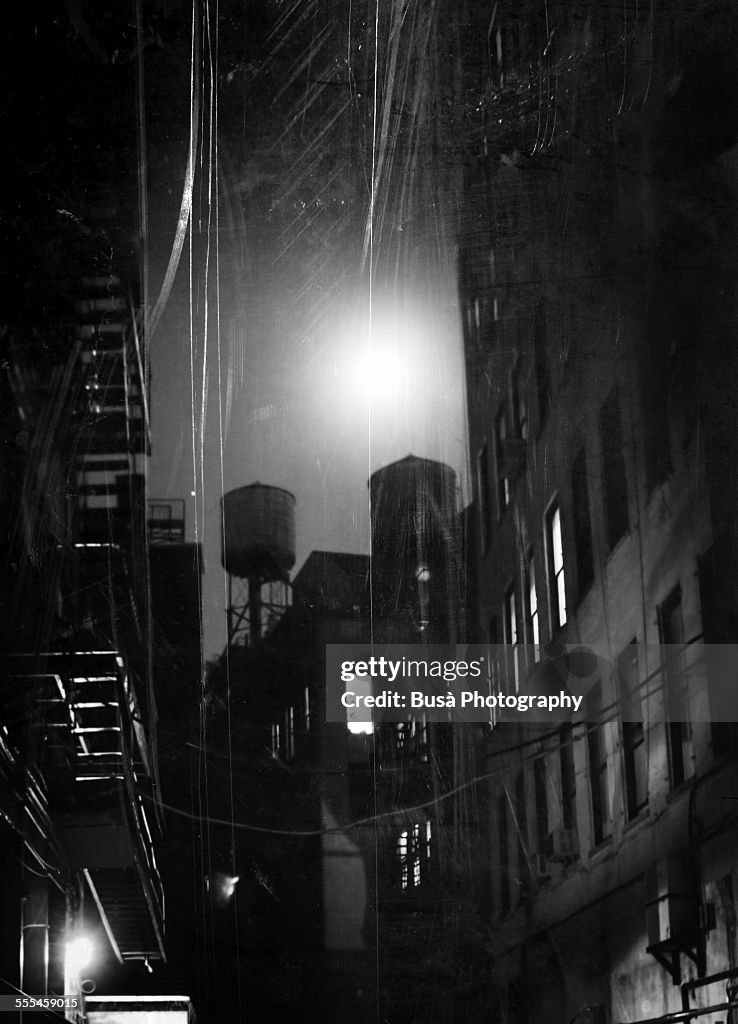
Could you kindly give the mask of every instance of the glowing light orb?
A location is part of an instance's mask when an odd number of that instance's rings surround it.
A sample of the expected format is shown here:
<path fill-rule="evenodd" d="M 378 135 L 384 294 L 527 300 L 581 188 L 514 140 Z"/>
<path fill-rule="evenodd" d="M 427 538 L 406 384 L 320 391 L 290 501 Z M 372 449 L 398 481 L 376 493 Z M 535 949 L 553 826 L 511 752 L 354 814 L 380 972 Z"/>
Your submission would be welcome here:
<path fill-rule="evenodd" d="M 77 976 L 91 964 L 94 957 L 95 949 L 94 944 L 90 938 L 84 935 L 80 935 L 66 943 L 65 951 L 65 964 L 67 972 L 73 976 Z"/>

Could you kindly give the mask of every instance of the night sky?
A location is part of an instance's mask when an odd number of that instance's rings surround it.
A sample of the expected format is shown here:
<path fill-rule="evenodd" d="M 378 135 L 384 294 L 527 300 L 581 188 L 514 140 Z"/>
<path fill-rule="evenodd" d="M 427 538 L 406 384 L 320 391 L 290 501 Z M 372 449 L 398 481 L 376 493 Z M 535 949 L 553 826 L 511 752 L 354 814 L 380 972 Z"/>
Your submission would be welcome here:
<path fill-rule="evenodd" d="M 257 480 L 292 490 L 297 498 L 297 568 L 311 549 L 366 552 L 369 530 L 367 477 L 377 468 L 409 453 L 439 458 L 464 471 L 464 415 L 453 228 L 441 218 L 439 182 L 427 175 L 430 103 L 411 51 L 423 22 L 406 26 L 393 68 L 379 55 L 378 69 L 407 110 L 407 122 L 398 130 L 373 118 L 373 58 L 364 57 L 372 37 L 357 7 L 312 3 L 289 11 L 281 5 L 259 5 L 259 15 L 221 5 L 217 63 L 204 26 L 194 64 L 203 84 L 193 204 L 192 270 L 188 237 L 169 302 L 151 342 L 153 446 L 151 494 L 188 497 L 188 534 L 204 541 L 206 575 L 204 611 L 207 654 L 219 649 L 224 639 L 224 581 L 220 570 L 221 492 Z M 167 51 L 147 50 L 152 295 L 162 281 L 181 199 L 189 141 L 190 31 L 183 23 Z M 375 144 L 375 237 L 368 238 L 372 139 Z M 210 73 L 218 84 L 210 107 Z M 393 131 L 381 148 L 376 133 Z"/>

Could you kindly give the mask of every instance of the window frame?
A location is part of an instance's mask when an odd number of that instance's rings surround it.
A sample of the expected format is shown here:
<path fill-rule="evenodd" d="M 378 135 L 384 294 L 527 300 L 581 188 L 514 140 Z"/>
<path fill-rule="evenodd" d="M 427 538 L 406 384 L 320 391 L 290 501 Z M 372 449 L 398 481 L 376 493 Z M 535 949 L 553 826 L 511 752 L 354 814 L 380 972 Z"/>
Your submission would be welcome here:
<path fill-rule="evenodd" d="M 566 559 L 564 553 L 564 533 L 560 499 L 555 495 L 547 507 L 544 518 L 544 549 L 546 553 L 550 632 L 552 636 L 567 625 L 568 618 L 566 596 Z M 556 549 L 555 524 L 558 520 L 558 537 L 561 556 L 561 564 L 559 569 L 556 568 Z"/>
<path fill-rule="evenodd" d="M 691 762 L 691 723 L 689 718 L 688 691 L 683 684 L 684 674 L 684 626 L 682 592 L 681 585 L 677 584 L 658 607 L 658 625 L 660 642 L 662 647 L 662 664 L 665 720 L 667 736 L 667 750 L 670 786 L 676 790 L 693 776 L 693 766 Z M 679 614 L 678 638 L 674 636 L 670 617 L 678 608 Z M 673 686 L 673 679 L 677 674 L 680 678 L 677 686 Z M 669 649 L 674 646 L 681 648 L 676 654 Z"/>
<path fill-rule="evenodd" d="M 517 597 L 517 591 L 515 581 L 511 581 L 505 591 L 503 609 L 503 625 L 505 645 L 511 649 L 512 666 L 512 676 L 515 687 L 515 693 L 519 693 L 521 678 L 521 650 L 523 646 L 523 642 Z"/>
<path fill-rule="evenodd" d="M 528 641 L 533 649 L 533 660 L 536 664 L 540 659 L 540 626 L 541 622 L 540 609 L 536 580 L 536 564 L 534 551 L 530 548 L 526 561 L 525 584 L 526 619 L 529 635 Z"/>

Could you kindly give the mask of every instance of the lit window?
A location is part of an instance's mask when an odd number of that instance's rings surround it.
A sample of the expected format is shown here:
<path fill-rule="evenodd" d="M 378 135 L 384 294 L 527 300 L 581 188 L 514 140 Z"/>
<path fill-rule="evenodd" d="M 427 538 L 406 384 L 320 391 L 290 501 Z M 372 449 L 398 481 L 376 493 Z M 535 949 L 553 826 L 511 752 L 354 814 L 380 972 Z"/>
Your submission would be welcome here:
<path fill-rule="evenodd" d="M 311 723 L 310 691 L 309 687 L 305 687 L 304 692 L 304 706 L 305 728 L 306 733 L 310 731 Z"/>
<path fill-rule="evenodd" d="M 561 518 L 559 504 L 555 503 L 549 510 L 546 519 L 546 536 L 549 567 L 549 596 L 551 604 L 551 617 L 554 628 L 565 626 L 567 619 L 563 547 Z"/>
<path fill-rule="evenodd" d="M 400 867 L 400 886 L 404 891 L 408 886 L 408 834 L 407 831 L 400 833 L 397 843 L 397 854 Z"/>
<path fill-rule="evenodd" d="M 275 758 L 279 758 L 280 754 L 280 724 L 272 724 L 271 729 L 271 736 L 272 756 Z"/>
<path fill-rule="evenodd" d="M 528 597 L 528 612 L 530 631 L 530 641 L 533 646 L 533 657 L 536 662 L 539 660 L 539 646 L 540 642 L 539 615 L 538 601 L 536 588 L 535 565 L 535 561 L 532 553 L 529 558 L 527 573 Z"/>
<path fill-rule="evenodd" d="M 415 823 L 410 831 L 404 831 L 398 836 L 396 852 L 399 870 L 400 889 L 405 890 L 411 887 L 415 888 L 420 885 L 423 871 L 423 859 L 430 861 L 431 827 L 428 821 L 423 835 L 420 823 Z"/>

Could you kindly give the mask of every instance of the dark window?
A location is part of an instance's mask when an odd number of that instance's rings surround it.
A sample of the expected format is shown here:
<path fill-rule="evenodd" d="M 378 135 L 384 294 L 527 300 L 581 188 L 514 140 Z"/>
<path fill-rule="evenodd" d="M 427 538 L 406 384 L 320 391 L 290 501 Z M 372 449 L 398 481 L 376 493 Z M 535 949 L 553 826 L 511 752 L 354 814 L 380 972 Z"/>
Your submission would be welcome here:
<path fill-rule="evenodd" d="M 500 517 L 509 503 L 511 495 L 511 483 L 506 474 L 506 463 L 505 442 L 508 436 L 507 421 L 504 408 L 500 408 L 495 421 L 495 445 L 498 501 L 498 513 Z"/>
<path fill-rule="evenodd" d="M 628 502 L 626 470 L 623 449 L 623 435 L 618 388 L 614 387 L 600 412 L 600 432 L 603 466 L 603 490 L 608 547 L 611 551 L 620 539 L 629 529 Z"/>
<path fill-rule="evenodd" d="M 545 841 L 549 831 L 549 822 L 548 811 L 545 756 L 541 755 L 536 757 L 533 764 L 536 817 L 536 851 L 540 854 L 545 852 L 546 845 Z"/>
<path fill-rule="evenodd" d="M 573 740 L 573 726 L 568 723 L 561 727 L 559 734 L 559 755 L 561 786 L 562 814 L 562 823 L 565 829 L 576 829 L 577 825 L 576 800 L 576 782 Z"/>
<path fill-rule="evenodd" d="M 667 723 L 668 752 L 671 784 L 676 787 L 682 784 L 688 776 L 691 731 L 689 719 L 687 681 L 684 666 L 684 634 L 682 614 L 681 590 L 678 586 L 669 596 L 659 610 L 659 624 L 662 647 L 662 662 L 664 677 L 664 695 Z"/>
<path fill-rule="evenodd" d="M 486 551 L 490 541 L 492 525 L 490 494 L 489 461 L 488 447 L 486 441 L 480 449 L 477 456 L 477 483 L 479 502 L 479 512 L 482 550 Z"/>
<path fill-rule="evenodd" d="M 554 503 L 549 509 L 546 518 L 546 548 L 548 567 L 548 586 L 552 632 L 566 624 L 567 618 L 563 544 L 563 536 L 560 509 L 558 503 Z"/>
<path fill-rule="evenodd" d="M 608 773 L 604 726 L 602 719 L 602 688 L 599 682 L 589 693 L 586 698 L 587 737 L 588 745 L 590 786 L 594 842 L 596 846 L 610 836 L 612 824 L 611 819 L 608 788 Z"/>
<path fill-rule="evenodd" d="M 538 411 L 538 423 L 539 431 L 542 429 L 551 406 L 551 365 L 548 347 L 548 340 L 545 302 L 541 299 L 536 311 L 533 332 L 534 365 L 536 384 Z"/>
<path fill-rule="evenodd" d="M 594 580 L 594 564 L 590 512 L 585 451 L 581 449 L 576 456 L 572 465 L 572 497 L 573 505 L 572 516 L 576 551 L 578 595 L 581 599 Z"/>
<path fill-rule="evenodd" d="M 712 548 L 698 560 L 699 581 L 703 640 L 706 645 L 730 644 L 738 638 L 738 623 L 731 611 L 731 601 L 727 595 L 732 583 L 725 573 L 717 548 Z M 710 707 L 712 743 L 715 757 L 720 757 L 738 749 L 738 724 L 734 721 L 736 717 L 734 693 L 728 681 L 732 674 L 728 664 L 718 654 L 721 648 L 709 646 L 707 652 L 707 678 Z"/>
<path fill-rule="evenodd" d="M 506 792 L 499 795 L 497 804 L 498 818 L 499 851 L 500 871 L 499 875 L 500 885 L 501 915 L 506 914 L 510 908 L 510 875 L 509 852 L 508 819 L 508 806 Z"/>
<path fill-rule="evenodd" d="M 620 691 L 622 738 L 625 778 L 626 802 L 626 815 L 630 821 L 648 804 L 648 778 L 645 737 L 639 675 L 638 650 L 634 640 L 617 658 L 617 671 Z"/>

